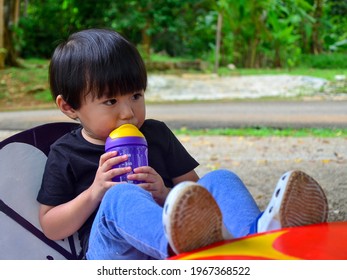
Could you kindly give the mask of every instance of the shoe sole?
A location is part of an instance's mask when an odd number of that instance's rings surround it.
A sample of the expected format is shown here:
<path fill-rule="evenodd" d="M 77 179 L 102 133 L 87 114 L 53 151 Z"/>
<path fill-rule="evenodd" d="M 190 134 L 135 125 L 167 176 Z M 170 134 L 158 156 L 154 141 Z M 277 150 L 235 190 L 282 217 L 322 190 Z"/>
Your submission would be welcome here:
<path fill-rule="evenodd" d="M 223 240 L 222 229 L 222 214 L 217 204 L 211 194 L 204 188 L 193 182 L 183 182 L 172 189 L 165 203 L 163 215 L 164 229 L 172 250 L 177 254 L 194 250 L 211 244 Z"/>
<path fill-rule="evenodd" d="M 271 200 L 263 215 L 267 215 L 267 221 L 264 221 L 262 226 L 261 222 L 258 228 L 258 232 L 262 232 L 274 229 L 293 227 L 326 222 L 328 217 L 328 206 L 327 199 L 323 190 L 319 184 L 312 177 L 301 171 L 291 171 L 284 174 L 279 180 Z"/>
<path fill-rule="evenodd" d="M 319 184 L 314 179 L 303 172 L 299 171 L 295 171 L 290 174 L 289 182 L 287 183 L 288 189 L 286 193 L 280 210 L 280 219 L 283 227 L 291 227 L 326 222 L 328 215 L 328 206 L 327 199 L 323 190 Z M 305 185 L 305 188 L 301 187 Z"/>

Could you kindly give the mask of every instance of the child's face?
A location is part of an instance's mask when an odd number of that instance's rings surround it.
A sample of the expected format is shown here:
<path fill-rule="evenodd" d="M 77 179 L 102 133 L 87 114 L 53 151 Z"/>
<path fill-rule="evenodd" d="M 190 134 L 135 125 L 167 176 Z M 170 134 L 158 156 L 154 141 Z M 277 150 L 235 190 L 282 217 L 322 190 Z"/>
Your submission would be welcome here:
<path fill-rule="evenodd" d="M 139 128 L 141 127 L 145 119 L 145 106 L 144 91 L 140 91 L 138 92 L 131 93 L 124 95 L 118 95 L 112 98 L 103 97 L 99 99 L 95 98 L 93 99 L 91 95 L 87 95 L 80 108 L 76 112 L 77 115 L 83 127 L 83 131 L 82 132 L 87 141 L 97 144 L 104 144 L 110 132 L 121 125 L 127 123 L 133 124 Z"/>

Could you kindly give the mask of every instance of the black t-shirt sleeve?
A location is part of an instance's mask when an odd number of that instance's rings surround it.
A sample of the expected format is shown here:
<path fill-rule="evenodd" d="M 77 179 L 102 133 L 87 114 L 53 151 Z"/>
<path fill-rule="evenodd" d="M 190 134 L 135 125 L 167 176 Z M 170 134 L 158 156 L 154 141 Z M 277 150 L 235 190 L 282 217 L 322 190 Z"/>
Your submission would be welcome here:
<path fill-rule="evenodd" d="M 104 152 L 104 145 L 94 145 L 84 140 L 79 129 L 64 136 L 52 145 L 48 157 L 43 176 L 41 187 L 38 194 L 37 199 L 40 203 L 48 205 L 55 206 L 64 203 L 73 199 L 88 188 L 89 188 L 93 181 L 98 167 L 100 157 Z"/>
<path fill-rule="evenodd" d="M 75 197 L 74 188 L 72 184 L 73 179 L 72 178 L 69 162 L 60 152 L 53 148 L 50 152 L 48 157 L 43 176 L 42 183 L 41 187 L 38 194 L 37 199 L 41 204 L 56 206 L 71 200 Z"/>

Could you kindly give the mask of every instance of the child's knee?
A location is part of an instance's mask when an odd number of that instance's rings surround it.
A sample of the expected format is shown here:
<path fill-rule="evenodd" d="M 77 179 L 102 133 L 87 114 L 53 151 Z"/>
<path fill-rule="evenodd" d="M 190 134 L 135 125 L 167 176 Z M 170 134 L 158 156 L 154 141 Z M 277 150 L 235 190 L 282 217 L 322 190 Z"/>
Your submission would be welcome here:
<path fill-rule="evenodd" d="M 126 197 L 130 195 L 134 195 L 135 193 L 143 191 L 142 188 L 139 187 L 135 185 L 131 184 L 124 182 L 126 183 L 122 183 L 116 184 L 109 189 L 105 194 L 103 200 L 111 200 L 126 199 Z"/>
<path fill-rule="evenodd" d="M 216 179 L 220 180 L 221 179 L 232 180 L 232 181 L 236 180 L 240 180 L 240 178 L 233 172 L 229 170 L 225 169 L 220 169 L 209 172 L 203 178 L 205 177 L 211 179 Z"/>

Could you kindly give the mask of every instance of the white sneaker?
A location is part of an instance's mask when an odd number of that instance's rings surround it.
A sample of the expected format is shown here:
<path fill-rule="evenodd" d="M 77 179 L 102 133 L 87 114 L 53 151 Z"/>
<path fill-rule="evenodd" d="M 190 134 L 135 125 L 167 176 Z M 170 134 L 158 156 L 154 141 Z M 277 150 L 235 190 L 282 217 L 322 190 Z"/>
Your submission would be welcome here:
<path fill-rule="evenodd" d="M 319 223 L 327 221 L 328 213 L 328 206 L 327 199 L 323 190 L 319 184 L 315 180 L 305 173 L 301 171 L 289 171 L 283 175 L 278 182 L 270 202 L 264 212 L 259 219 L 257 225 L 257 232 L 265 232 L 271 230 L 275 230 L 288 227 L 300 226 Z"/>
<path fill-rule="evenodd" d="M 176 254 L 186 252 L 206 246 L 211 244 L 217 242 L 232 238 L 231 234 L 227 232 L 222 221 L 222 215 L 218 205 L 210 193 L 206 189 L 194 182 L 182 182 L 173 188 L 169 194 L 165 202 L 163 212 L 163 222 L 165 233 L 171 248 Z"/>

